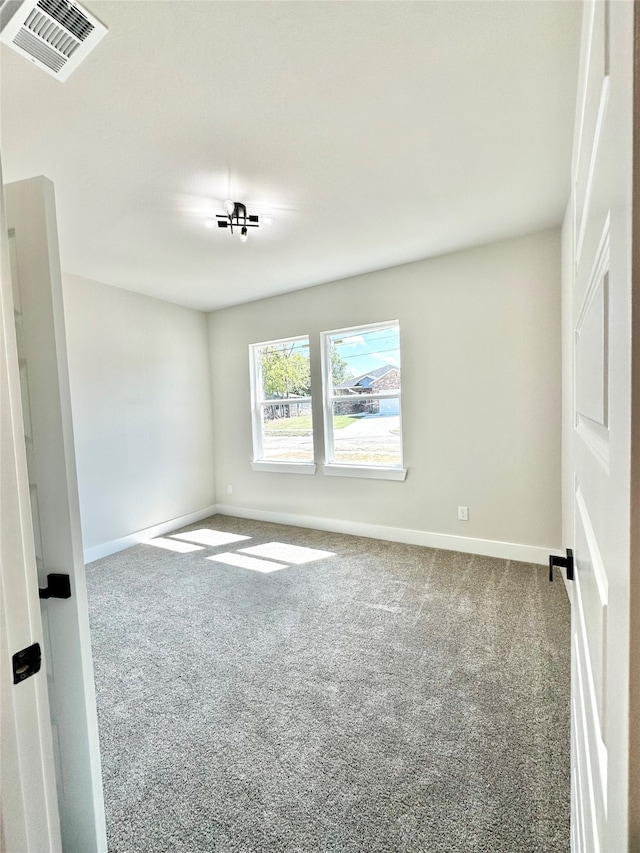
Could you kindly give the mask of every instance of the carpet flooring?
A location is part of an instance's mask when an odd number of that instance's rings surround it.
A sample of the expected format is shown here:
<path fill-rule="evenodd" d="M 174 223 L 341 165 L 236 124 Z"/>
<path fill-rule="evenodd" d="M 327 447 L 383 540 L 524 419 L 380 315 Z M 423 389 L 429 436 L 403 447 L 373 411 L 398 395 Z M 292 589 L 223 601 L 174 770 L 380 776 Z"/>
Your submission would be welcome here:
<path fill-rule="evenodd" d="M 561 581 L 549 585 L 545 567 L 214 515 L 186 529 L 185 538 L 164 537 L 175 547 L 199 547 L 184 553 L 145 543 L 88 565 L 87 575 L 110 853 L 142 852 L 298 853 L 434 853 L 460 851 L 551 853 L 569 850 L 569 606 Z M 218 544 L 222 532 L 245 538 Z"/>

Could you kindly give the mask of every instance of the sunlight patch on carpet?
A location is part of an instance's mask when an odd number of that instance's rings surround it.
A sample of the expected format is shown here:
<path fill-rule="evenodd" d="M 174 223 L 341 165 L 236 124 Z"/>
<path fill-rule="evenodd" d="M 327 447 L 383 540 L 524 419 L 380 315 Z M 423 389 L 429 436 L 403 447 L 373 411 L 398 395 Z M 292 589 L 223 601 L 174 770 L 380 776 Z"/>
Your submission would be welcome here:
<path fill-rule="evenodd" d="M 202 546 L 161 537 L 159 537 L 148 540 L 143 544 L 151 545 L 175 552 L 188 553 L 193 551 L 204 550 Z"/>
<path fill-rule="evenodd" d="M 335 556 L 334 552 L 325 551 L 311 548 L 291 545 L 280 542 L 269 542 L 261 545 L 238 549 L 243 553 L 265 558 L 269 559 L 280 560 L 297 565 L 303 564 L 325 558 Z"/>
<path fill-rule="evenodd" d="M 290 567 L 284 564 L 245 556 L 235 553 L 225 553 L 208 557 L 205 559 L 264 573 L 269 573 Z"/>
<path fill-rule="evenodd" d="M 215 547 L 228 544 L 234 542 L 247 540 L 251 538 L 250 536 L 240 535 L 205 528 L 178 534 L 172 534 L 172 538 L 198 543 L 205 546 Z"/>

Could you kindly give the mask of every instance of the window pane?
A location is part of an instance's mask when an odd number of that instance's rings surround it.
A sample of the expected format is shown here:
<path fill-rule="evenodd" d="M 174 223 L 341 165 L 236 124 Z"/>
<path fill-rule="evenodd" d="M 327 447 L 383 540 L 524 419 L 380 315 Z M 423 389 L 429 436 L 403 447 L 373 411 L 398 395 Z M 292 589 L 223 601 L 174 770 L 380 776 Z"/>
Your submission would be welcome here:
<path fill-rule="evenodd" d="M 258 367 L 260 372 L 261 382 L 262 400 L 280 399 L 298 396 L 306 397 L 311 395 L 310 360 L 308 339 L 282 341 L 263 345 L 257 348 Z"/>
<path fill-rule="evenodd" d="M 251 347 L 254 373 L 254 458 L 258 460 L 288 462 L 312 462 L 314 457 L 311 412 L 311 382 L 309 344 L 308 337 L 257 344 Z"/>
<path fill-rule="evenodd" d="M 311 402 L 300 402 L 290 399 L 262 405 L 262 459 L 276 461 L 299 461 L 314 462 L 311 406 Z"/>
<path fill-rule="evenodd" d="M 390 321 L 378 328 L 362 327 L 328 333 L 325 338 L 326 346 L 326 366 L 330 367 L 329 388 L 325 390 L 325 400 L 331 411 L 330 434 L 327 438 L 328 462 L 356 465 L 402 467 L 402 444 L 400 418 L 401 371 L 399 326 L 397 322 Z"/>
<path fill-rule="evenodd" d="M 337 463 L 369 465 L 400 466 L 402 463 L 399 397 L 380 400 L 364 401 L 351 400 L 333 403 L 333 438 L 334 450 L 333 461 Z"/>
<path fill-rule="evenodd" d="M 400 346 L 398 326 L 394 324 L 385 328 L 370 330 L 356 330 L 332 334 L 328 337 L 331 368 L 332 394 L 340 396 L 351 396 L 367 393 L 396 393 L 400 388 Z"/>

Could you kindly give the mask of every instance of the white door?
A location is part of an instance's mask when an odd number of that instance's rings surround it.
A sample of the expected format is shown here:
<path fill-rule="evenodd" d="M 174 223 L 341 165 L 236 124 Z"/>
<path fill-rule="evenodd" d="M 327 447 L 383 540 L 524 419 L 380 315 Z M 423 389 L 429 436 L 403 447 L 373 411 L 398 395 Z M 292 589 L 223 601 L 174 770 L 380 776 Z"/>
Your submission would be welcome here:
<path fill-rule="evenodd" d="M 24 433 L 6 224 L 0 166 L 0 258 L 2 263 L 0 281 L 0 719 L 1 723 L 0 778 L 0 848 L 3 852 L 28 851 L 35 853 L 56 853 L 61 847 L 46 674 L 43 668 L 15 684 L 13 656 L 36 643 L 42 649 L 43 639 L 30 508 Z"/>
<path fill-rule="evenodd" d="M 628 826 L 629 806 L 630 521 L 631 235 L 633 34 L 633 4 L 626 0 L 585 2 L 573 161 L 573 234 L 571 253 L 573 356 L 572 502 L 575 579 L 572 588 L 572 850 L 593 853 L 624 853 L 630 846 Z"/>
<path fill-rule="evenodd" d="M 31 511 L 35 541 L 35 555 L 40 588 L 47 587 L 47 575 L 55 573 L 70 575 L 71 597 L 66 599 L 52 598 L 41 602 L 62 841 L 64 853 L 90 853 L 107 850 L 94 689 L 71 414 L 62 295 L 53 184 L 41 176 L 4 187 L 13 289 Z"/>

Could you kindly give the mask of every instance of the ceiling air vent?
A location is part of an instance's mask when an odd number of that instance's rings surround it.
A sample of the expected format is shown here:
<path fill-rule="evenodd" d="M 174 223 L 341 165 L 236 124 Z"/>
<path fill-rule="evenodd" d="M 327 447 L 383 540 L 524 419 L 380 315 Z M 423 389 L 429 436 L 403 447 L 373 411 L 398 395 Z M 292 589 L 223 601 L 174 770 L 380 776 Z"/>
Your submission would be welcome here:
<path fill-rule="evenodd" d="M 107 32 L 106 27 L 83 8 L 70 0 L 24 0 L 0 33 L 0 40 L 45 71 L 63 82 L 94 48 Z"/>

